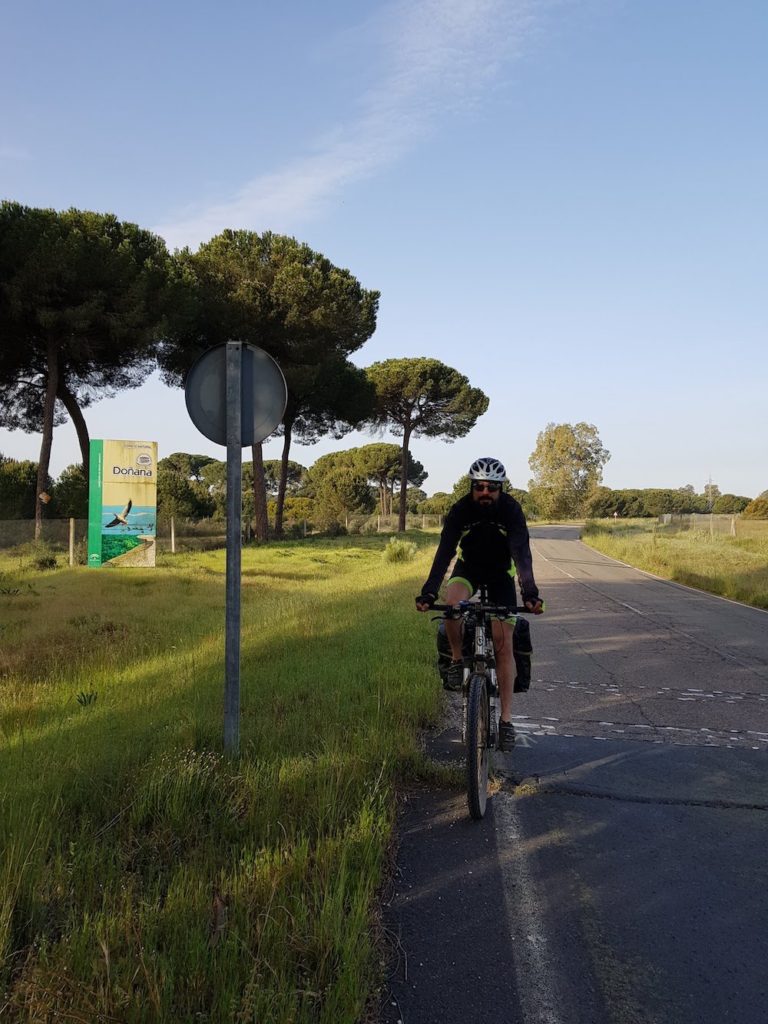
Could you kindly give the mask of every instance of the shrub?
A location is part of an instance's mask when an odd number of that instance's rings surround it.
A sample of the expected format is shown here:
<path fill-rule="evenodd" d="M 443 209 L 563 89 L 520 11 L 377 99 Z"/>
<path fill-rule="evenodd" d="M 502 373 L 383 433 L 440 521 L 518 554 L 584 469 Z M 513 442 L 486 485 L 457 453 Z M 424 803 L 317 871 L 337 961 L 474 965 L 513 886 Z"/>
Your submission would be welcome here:
<path fill-rule="evenodd" d="M 751 501 L 744 510 L 742 514 L 743 518 L 754 519 L 768 519 L 768 498 L 758 497 Z"/>
<path fill-rule="evenodd" d="M 334 521 L 328 523 L 323 531 L 323 535 L 330 538 L 337 537 L 346 536 L 348 532 L 346 526 L 342 523 Z"/>
<path fill-rule="evenodd" d="M 87 565 L 88 561 L 88 542 L 87 537 L 75 542 L 74 556 L 76 565 Z"/>
<path fill-rule="evenodd" d="M 384 560 L 390 562 L 404 562 L 411 561 L 415 556 L 417 552 L 417 546 L 411 542 L 392 537 L 384 549 L 383 554 Z"/>
<path fill-rule="evenodd" d="M 291 522 L 284 527 L 283 535 L 283 539 L 290 540 L 297 540 L 301 539 L 305 536 L 303 523 L 295 522 Z M 311 524 L 307 524 L 307 533 L 311 532 Z"/>
<path fill-rule="evenodd" d="M 46 540 L 37 540 L 18 546 L 15 551 L 19 558 L 21 566 L 40 570 L 49 570 L 56 569 L 58 564 L 55 550 Z"/>

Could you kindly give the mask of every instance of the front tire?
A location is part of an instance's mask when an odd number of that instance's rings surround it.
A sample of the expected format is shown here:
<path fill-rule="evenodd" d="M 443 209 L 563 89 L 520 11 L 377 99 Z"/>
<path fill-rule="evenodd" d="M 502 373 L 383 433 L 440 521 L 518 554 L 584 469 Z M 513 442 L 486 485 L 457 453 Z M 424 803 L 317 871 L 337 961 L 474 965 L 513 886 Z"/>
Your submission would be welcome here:
<path fill-rule="evenodd" d="M 484 675 L 478 673 L 471 677 L 468 691 L 466 725 L 467 732 L 466 749 L 466 771 L 468 806 L 471 817 L 477 820 L 482 819 L 486 810 L 489 767 L 488 735 L 489 731 L 489 705 L 486 679 Z"/>

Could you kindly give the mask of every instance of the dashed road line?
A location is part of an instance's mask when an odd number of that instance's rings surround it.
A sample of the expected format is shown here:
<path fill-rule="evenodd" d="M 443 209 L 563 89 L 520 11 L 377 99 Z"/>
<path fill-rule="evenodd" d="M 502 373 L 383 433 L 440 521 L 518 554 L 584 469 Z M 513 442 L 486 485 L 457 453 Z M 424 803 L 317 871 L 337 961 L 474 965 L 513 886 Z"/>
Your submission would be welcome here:
<path fill-rule="evenodd" d="M 723 746 L 732 749 L 748 747 L 755 750 L 766 750 L 761 744 L 768 744 L 768 733 L 743 729 L 714 729 L 706 727 L 687 727 L 658 724 L 653 726 L 642 723 L 619 722 L 607 723 L 590 719 L 563 720 L 551 719 L 540 722 L 531 719 L 527 716 L 511 715 L 520 744 L 525 747 L 535 744 L 538 737 L 588 738 L 596 740 L 623 739 L 634 739 L 641 742 L 664 743 L 671 746 Z"/>

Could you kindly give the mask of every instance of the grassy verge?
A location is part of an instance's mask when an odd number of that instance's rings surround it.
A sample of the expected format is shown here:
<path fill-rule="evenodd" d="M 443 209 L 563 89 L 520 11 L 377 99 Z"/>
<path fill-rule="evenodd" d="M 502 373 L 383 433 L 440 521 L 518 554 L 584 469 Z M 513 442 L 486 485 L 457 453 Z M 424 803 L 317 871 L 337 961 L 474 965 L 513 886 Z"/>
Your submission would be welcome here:
<path fill-rule="evenodd" d="M 393 788 L 401 777 L 420 769 L 417 729 L 434 718 L 438 702 L 430 629 L 413 611 L 413 598 L 427 571 L 436 538 L 410 536 L 421 547 L 414 562 L 390 563 L 381 559 L 386 537 L 286 543 L 243 551 L 242 757 L 234 763 L 221 756 L 223 669 L 224 553 L 161 556 L 157 570 L 26 570 L 17 559 L 0 562 L 0 1018 L 12 1021 L 121 1021 L 354 1022 L 379 977 L 370 926 L 392 822 Z"/>
<path fill-rule="evenodd" d="M 768 609 L 768 537 L 743 538 L 719 535 L 697 530 L 679 531 L 659 526 L 654 521 L 636 520 L 619 523 L 596 521 L 588 522 L 582 532 L 582 540 L 603 553 L 667 579 L 762 608 Z"/>

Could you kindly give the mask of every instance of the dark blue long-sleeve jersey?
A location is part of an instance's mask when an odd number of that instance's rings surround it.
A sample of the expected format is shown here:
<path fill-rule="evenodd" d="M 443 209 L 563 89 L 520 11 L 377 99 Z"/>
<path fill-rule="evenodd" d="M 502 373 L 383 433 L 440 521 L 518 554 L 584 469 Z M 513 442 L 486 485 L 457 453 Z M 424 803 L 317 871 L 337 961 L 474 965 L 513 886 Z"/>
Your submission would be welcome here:
<path fill-rule="evenodd" d="M 471 493 L 457 501 L 448 512 L 429 576 L 421 592 L 436 595 L 450 563 L 458 549 L 463 562 L 472 568 L 478 579 L 492 579 L 516 566 L 523 601 L 535 601 L 538 597 L 538 589 L 534 580 L 529 535 L 525 516 L 519 503 L 511 496 L 502 492 L 492 506 L 484 506 L 474 500 Z"/>

